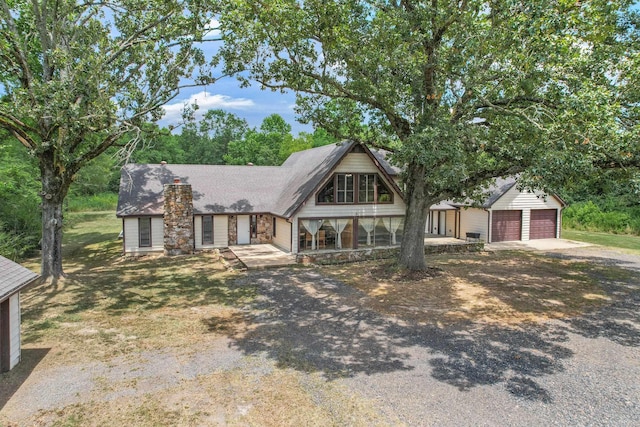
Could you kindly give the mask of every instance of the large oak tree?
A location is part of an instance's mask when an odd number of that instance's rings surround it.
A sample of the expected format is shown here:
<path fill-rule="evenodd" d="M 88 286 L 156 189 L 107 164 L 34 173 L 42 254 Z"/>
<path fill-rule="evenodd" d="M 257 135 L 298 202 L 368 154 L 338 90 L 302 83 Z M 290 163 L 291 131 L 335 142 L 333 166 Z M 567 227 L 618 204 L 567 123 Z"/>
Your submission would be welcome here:
<path fill-rule="evenodd" d="M 211 27 L 213 3 L 194 0 L 116 0 L 112 1 L 56 0 L 0 0 L 0 126 L 15 136 L 38 161 L 42 186 L 42 277 L 55 279 L 63 274 L 62 257 L 63 201 L 75 176 L 82 167 L 114 145 L 135 143 L 144 123 L 158 118 L 162 111 L 161 106 L 176 96 L 180 87 L 186 84 L 206 84 L 214 80 L 207 69 L 205 57 L 195 43 L 212 39 Z"/>
<path fill-rule="evenodd" d="M 298 105 L 301 116 L 347 137 L 394 151 L 394 161 L 404 167 L 406 220 L 399 262 L 409 269 L 425 269 L 423 234 L 429 206 L 446 198 L 473 197 L 491 178 L 520 173 L 522 184 L 546 187 L 604 167 L 628 168 L 636 173 L 639 161 L 637 141 L 638 77 L 637 18 L 629 10 L 632 1 L 518 0 L 303 0 L 240 0 L 228 3 L 221 15 L 226 70 L 240 73 L 247 83 L 252 79 L 273 90 L 292 89 L 299 92 Z"/>

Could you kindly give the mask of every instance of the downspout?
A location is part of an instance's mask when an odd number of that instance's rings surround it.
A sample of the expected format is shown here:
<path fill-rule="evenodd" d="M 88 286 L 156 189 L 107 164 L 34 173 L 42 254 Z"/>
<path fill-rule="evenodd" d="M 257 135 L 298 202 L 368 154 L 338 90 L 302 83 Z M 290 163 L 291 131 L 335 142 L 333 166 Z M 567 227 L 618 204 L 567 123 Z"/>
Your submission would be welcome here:
<path fill-rule="evenodd" d="M 558 239 L 560 239 L 562 235 L 562 213 L 563 207 L 560 207 L 558 210 L 557 230 L 556 233 Z"/>

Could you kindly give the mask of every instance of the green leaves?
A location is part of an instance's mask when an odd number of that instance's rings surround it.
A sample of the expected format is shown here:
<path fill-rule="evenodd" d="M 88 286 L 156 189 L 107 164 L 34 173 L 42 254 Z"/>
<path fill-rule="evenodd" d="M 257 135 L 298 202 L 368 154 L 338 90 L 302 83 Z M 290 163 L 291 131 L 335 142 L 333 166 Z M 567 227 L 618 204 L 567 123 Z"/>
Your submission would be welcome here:
<path fill-rule="evenodd" d="M 302 93 L 297 106 L 303 119 L 319 123 L 336 133 L 376 145 L 400 146 L 402 162 L 418 161 L 430 171 L 425 182 L 441 181 L 432 166 L 439 163 L 460 171 L 459 178 L 469 185 L 472 176 L 511 173 L 545 169 L 542 160 L 558 159 L 548 176 L 562 166 L 568 178 L 576 165 L 616 156 L 615 141 L 624 136 L 619 118 L 634 115 L 629 121 L 637 124 L 638 91 L 631 89 L 630 81 L 638 82 L 638 65 L 637 34 L 635 14 L 629 11 L 630 1 L 559 2 L 554 0 L 527 2 L 508 0 L 492 2 L 473 1 L 395 2 L 347 1 L 292 1 L 228 2 L 221 16 L 225 44 L 221 52 L 229 71 L 240 70 L 269 88 L 291 88 Z M 572 140 L 598 140 L 598 145 L 566 150 Z M 623 93 L 629 99 L 624 109 L 618 102 Z M 354 127 L 354 118 L 362 122 Z"/>

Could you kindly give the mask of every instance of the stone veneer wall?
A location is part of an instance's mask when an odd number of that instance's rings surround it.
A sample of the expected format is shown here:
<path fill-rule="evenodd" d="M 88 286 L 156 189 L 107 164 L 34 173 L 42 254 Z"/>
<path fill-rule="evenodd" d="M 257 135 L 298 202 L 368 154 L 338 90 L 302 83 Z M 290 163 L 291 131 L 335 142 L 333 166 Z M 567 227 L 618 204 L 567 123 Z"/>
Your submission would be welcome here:
<path fill-rule="evenodd" d="M 273 215 L 262 214 L 257 216 L 257 238 L 252 238 L 251 241 L 252 244 L 263 244 L 272 243 L 272 227 Z"/>
<path fill-rule="evenodd" d="M 164 251 L 165 255 L 171 255 L 192 254 L 194 251 L 193 198 L 191 185 L 181 183 L 176 179 L 173 184 L 168 184 L 164 185 Z"/>
<path fill-rule="evenodd" d="M 296 256 L 296 262 L 304 264 L 336 264 L 354 262 L 376 259 L 384 259 L 393 258 L 399 256 L 400 251 L 400 247 L 387 247 L 385 248 L 374 248 L 358 249 L 335 251 L 319 251 L 298 253 Z M 473 243 L 467 243 L 440 245 L 433 245 L 425 246 L 425 254 L 477 252 L 484 250 L 484 242 L 475 242 Z"/>
<path fill-rule="evenodd" d="M 228 216 L 228 244 L 231 245 L 236 245 L 237 243 L 237 216 L 233 215 L 229 215 L 231 216 Z"/>

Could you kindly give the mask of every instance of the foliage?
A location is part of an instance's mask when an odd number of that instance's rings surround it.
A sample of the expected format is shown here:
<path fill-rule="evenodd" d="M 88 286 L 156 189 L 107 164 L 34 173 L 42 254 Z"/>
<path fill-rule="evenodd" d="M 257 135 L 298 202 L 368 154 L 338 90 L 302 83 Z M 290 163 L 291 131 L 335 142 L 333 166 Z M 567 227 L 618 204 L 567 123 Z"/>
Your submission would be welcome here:
<path fill-rule="evenodd" d="M 228 145 L 233 141 L 242 140 L 250 129 L 245 119 L 240 118 L 233 114 L 219 109 L 207 111 L 202 119 L 196 123 L 191 121 L 186 124 L 182 132 L 180 140 L 181 146 L 185 154 L 185 163 L 192 164 L 224 164 L 224 158 L 228 151 Z"/>
<path fill-rule="evenodd" d="M 291 145 L 293 138 L 290 133 L 292 127 L 286 123 L 282 117 L 276 114 L 272 114 L 264 119 L 259 130 L 250 130 L 244 139 L 240 139 L 230 142 L 228 146 L 228 153 L 223 156 L 225 163 L 239 165 L 251 163 L 257 165 L 278 165 L 282 162 L 280 158 L 280 153 L 282 144 Z"/>
<path fill-rule="evenodd" d="M 37 168 L 34 161 L 25 150 L 22 150 L 17 141 L 10 139 L 6 133 L 0 131 L 0 254 L 10 259 L 17 260 L 28 254 L 38 246 L 41 225 L 39 203 L 39 184 L 36 179 L 37 173 Z"/>
<path fill-rule="evenodd" d="M 568 206 L 563 212 L 563 226 L 569 229 L 627 234 L 633 234 L 640 235 L 640 205 L 633 208 L 622 208 L 618 207 L 614 210 L 603 210 L 591 200 L 590 200 L 586 202 L 581 202 Z"/>
<path fill-rule="evenodd" d="M 163 104 L 175 97 L 183 84 L 209 84 L 215 80 L 208 69 L 203 51 L 195 45 L 211 38 L 212 8 L 216 3 L 187 0 L 90 2 L 78 2 L 74 0 L 19 2 L 1 0 L 0 6 L 0 92 L 6 94 L 0 100 L 0 127 L 7 130 L 37 159 L 42 187 L 42 274 L 45 278 L 62 276 L 62 210 L 63 202 L 76 175 L 94 159 L 113 146 L 121 146 L 126 153 L 136 144 L 144 123 L 160 118 Z"/>
<path fill-rule="evenodd" d="M 258 165 L 280 165 L 291 153 L 336 142 L 336 138 L 332 137 L 322 128 L 316 129 L 313 134 L 303 133 L 296 137 L 291 134 L 291 126 L 279 115 L 273 114 L 265 118 L 259 129 L 250 129 L 246 120 L 222 110 L 208 110 L 200 121 L 191 120 L 185 124 L 180 135 L 174 135 L 167 129 L 160 129 L 154 125 L 153 132 L 148 132 L 137 149 L 132 153 L 131 160 L 137 163 L 159 163 L 163 161 L 176 164 L 180 163 L 193 164 L 235 164 L 240 165 L 251 163 Z M 153 125 L 146 125 L 150 130 Z"/>
<path fill-rule="evenodd" d="M 600 169 L 638 169 L 640 158 L 638 131 L 638 96 L 639 68 L 637 15 L 629 10 L 633 2 L 626 0 L 614 3 L 603 0 L 584 2 L 545 0 L 536 2 L 463 0 L 403 1 L 336 0 L 284 1 L 237 1 L 225 3 L 220 20 L 225 42 L 220 54 L 229 73 L 237 73 L 246 85 L 252 79 L 273 90 L 292 89 L 299 92 L 298 107 L 302 117 L 328 129 L 395 152 L 393 160 L 404 168 L 406 213 L 405 234 L 401 250 L 401 264 L 411 269 L 425 269 L 421 235 L 429 205 L 444 199 L 472 197 L 494 177 L 520 173 L 521 184 L 552 190 L 574 178 L 589 175 Z"/>

